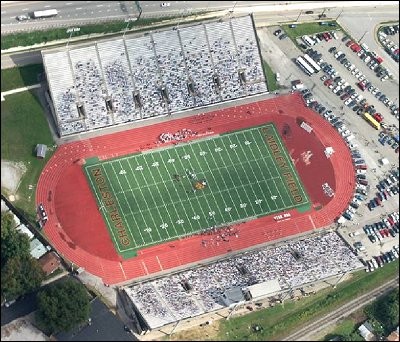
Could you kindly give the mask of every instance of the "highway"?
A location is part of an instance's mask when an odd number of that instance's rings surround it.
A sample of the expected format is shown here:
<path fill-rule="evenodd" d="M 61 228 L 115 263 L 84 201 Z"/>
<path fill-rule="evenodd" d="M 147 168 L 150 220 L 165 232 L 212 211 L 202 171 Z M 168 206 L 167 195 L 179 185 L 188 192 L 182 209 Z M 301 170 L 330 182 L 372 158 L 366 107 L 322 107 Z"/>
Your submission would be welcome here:
<path fill-rule="evenodd" d="M 391 291 L 399 286 L 399 278 L 395 278 L 372 290 L 343 305 L 337 309 L 318 319 L 313 321 L 309 324 L 283 339 L 283 341 L 311 341 L 312 335 L 316 335 L 320 331 L 324 329 L 328 326 L 336 322 L 340 319 L 348 316 L 353 312 L 361 308 L 370 303 L 379 297 Z"/>
<path fill-rule="evenodd" d="M 14 32 L 77 24 L 132 17 L 137 17 L 139 13 L 137 2 L 141 7 L 143 17 L 153 17 L 177 15 L 184 15 L 201 11 L 232 11 L 236 14 L 255 12 L 267 12 L 271 13 L 293 11 L 294 19 L 301 16 L 300 21 L 306 14 L 299 12 L 308 9 L 315 10 L 315 14 L 320 13 L 324 10 L 340 10 L 344 8 L 365 6 L 366 2 L 360 1 L 347 2 L 343 1 L 321 2 L 299 1 L 201 1 L 170 1 L 170 7 L 161 7 L 161 1 L 72 1 L 1 1 L 1 26 L 2 34 Z M 46 9 L 58 9 L 59 15 L 52 18 L 29 20 L 20 22 L 16 20 L 16 16 Z M 397 1 L 373 1 L 366 4 L 372 8 L 376 6 L 382 7 L 398 5 Z M 285 14 L 278 14 L 281 20 L 285 18 Z M 359 12 L 364 14 L 363 10 Z"/>
<path fill-rule="evenodd" d="M 2 33 L 33 29 L 70 24 L 84 21 L 89 22 L 139 16 L 139 11 L 135 1 L 50 1 L 20 1 L 1 4 L 1 25 Z M 201 11 L 229 10 L 234 8 L 265 5 L 279 2 L 273 1 L 237 1 L 235 6 L 235 1 L 170 1 L 170 7 L 160 7 L 161 1 L 138 1 L 142 11 L 142 16 L 153 17 L 175 15 L 184 15 L 192 12 Z M 18 22 L 16 16 L 39 10 L 51 9 L 50 8 L 58 9 L 59 14 L 57 17 L 51 18 Z"/>

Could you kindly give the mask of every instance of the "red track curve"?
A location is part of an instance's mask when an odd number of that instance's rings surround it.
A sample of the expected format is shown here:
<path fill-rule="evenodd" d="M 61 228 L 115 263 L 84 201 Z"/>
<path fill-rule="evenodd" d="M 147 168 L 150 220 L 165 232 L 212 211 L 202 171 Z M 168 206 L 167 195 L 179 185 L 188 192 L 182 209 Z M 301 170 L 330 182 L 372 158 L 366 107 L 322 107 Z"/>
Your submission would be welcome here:
<path fill-rule="evenodd" d="M 36 204 L 43 203 L 49 216 L 44 231 L 58 252 L 73 263 L 102 278 L 105 283 L 112 284 L 123 282 L 136 278 L 245 248 L 265 242 L 324 227 L 332 223 L 347 206 L 352 196 L 355 185 L 354 170 L 350 154 L 346 144 L 329 123 L 312 111 L 305 107 L 300 95 L 292 94 L 271 99 L 174 120 L 72 143 L 60 146 L 44 168 L 39 180 L 36 193 Z M 200 134 L 216 134 L 261 124 L 268 122 L 274 122 L 295 164 L 301 179 L 314 207 L 306 213 L 299 213 L 295 210 L 290 211 L 291 219 L 275 222 L 273 215 L 237 225 L 239 232 L 239 238 L 233 237 L 227 242 L 221 242 L 203 246 L 201 242 L 204 237 L 194 236 L 140 250 L 137 257 L 126 260 L 117 255 L 108 232 L 78 160 L 95 156 L 104 159 L 120 156 L 155 147 L 160 133 L 165 132 L 173 133 L 182 128 L 189 128 Z M 322 183 L 328 183 L 335 193 L 334 197 L 328 197 L 322 190 Z M 300 121 L 306 121 L 312 126 L 313 130 L 310 134 L 298 126 Z M 324 148 L 332 146 L 335 152 L 328 160 L 324 153 Z M 306 164 L 301 155 L 311 150 L 310 164 Z M 290 126 L 290 134 L 282 135 L 283 128 Z"/>

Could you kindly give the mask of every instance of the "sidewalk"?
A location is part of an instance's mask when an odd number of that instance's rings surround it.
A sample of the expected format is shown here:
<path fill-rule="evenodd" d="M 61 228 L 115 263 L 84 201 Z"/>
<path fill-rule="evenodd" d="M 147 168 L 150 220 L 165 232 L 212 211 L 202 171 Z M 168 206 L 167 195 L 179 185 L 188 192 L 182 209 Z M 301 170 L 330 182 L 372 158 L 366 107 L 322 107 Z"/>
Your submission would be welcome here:
<path fill-rule="evenodd" d="M 19 88 L 4 92 L 1 92 L 1 101 L 5 101 L 5 100 L 4 96 L 20 92 L 26 91 L 31 89 L 40 88 L 41 86 L 41 84 L 35 84 L 30 86 Z"/>

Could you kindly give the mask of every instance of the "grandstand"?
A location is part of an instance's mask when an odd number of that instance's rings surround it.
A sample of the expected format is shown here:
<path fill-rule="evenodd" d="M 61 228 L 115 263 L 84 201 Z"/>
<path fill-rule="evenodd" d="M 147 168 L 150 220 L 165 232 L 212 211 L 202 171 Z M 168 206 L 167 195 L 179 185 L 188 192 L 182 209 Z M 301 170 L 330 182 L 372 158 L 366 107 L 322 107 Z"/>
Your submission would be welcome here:
<path fill-rule="evenodd" d="M 286 242 L 278 246 L 246 252 L 230 258 L 156 279 L 124 287 L 125 292 L 131 301 L 134 307 L 146 323 L 148 329 L 155 329 L 177 321 L 226 307 L 222 297 L 227 290 L 240 288 L 244 292 L 253 285 L 267 282 L 276 284 L 276 288 L 286 291 L 334 276 L 341 275 L 363 267 L 362 263 L 339 236 L 333 232 L 329 232 L 295 241 Z"/>
<path fill-rule="evenodd" d="M 101 128 L 163 115 L 169 115 L 181 111 L 266 92 L 267 88 L 264 75 L 252 15 L 239 17 L 148 33 L 138 37 L 127 36 L 92 44 L 84 47 L 66 48 L 42 52 L 43 59 L 54 109 L 55 119 L 60 137 L 77 133 L 86 132 Z"/>

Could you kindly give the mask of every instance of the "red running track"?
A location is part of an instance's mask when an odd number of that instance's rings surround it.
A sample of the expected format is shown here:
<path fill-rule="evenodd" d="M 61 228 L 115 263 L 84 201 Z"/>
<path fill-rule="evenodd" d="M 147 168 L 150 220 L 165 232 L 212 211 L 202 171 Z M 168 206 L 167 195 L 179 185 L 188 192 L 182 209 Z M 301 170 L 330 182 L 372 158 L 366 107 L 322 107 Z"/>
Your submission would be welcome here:
<path fill-rule="evenodd" d="M 44 168 L 39 180 L 36 195 L 36 204 L 43 203 L 48 214 L 48 221 L 45 226 L 44 231 L 57 250 L 66 258 L 89 272 L 102 278 L 105 283 L 113 284 L 127 281 L 132 279 L 217 256 L 263 243 L 324 227 L 332 223 L 347 206 L 352 196 L 355 185 L 354 169 L 349 151 L 345 143 L 329 123 L 305 106 L 299 94 L 292 94 L 248 104 L 120 132 L 60 146 Z M 82 169 L 79 160 L 96 156 L 102 159 L 106 159 L 156 147 L 160 133 L 167 132 L 173 133 L 186 127 L 198 133 L 196 139 L 206 134 L 216 134 L 261 124 L 268 122 L 274 122 L 289 152 L 312 203 L 312 209 L 304 213 L 300 213 L 295 210 L 290 211 L 291 218 L 275 222 L 274 215 L 239 224 L 234 227 L 238 232 L 238 237 L 230 236 L 228 241 L 219 240 L 215 235 L 189 237 L 140 250 L 137 257 L 125 260 L 117 254 Z M 328 197 L 321 188 L 324 183 L 328 184 L 334 192 L 334 197 Z M 310 134 L 298 125 L 303 121 L 307 121 L 313 130 Z M 324 153 L 324 149 L 329 146 L 336 152 L 328 159 Z"/>

